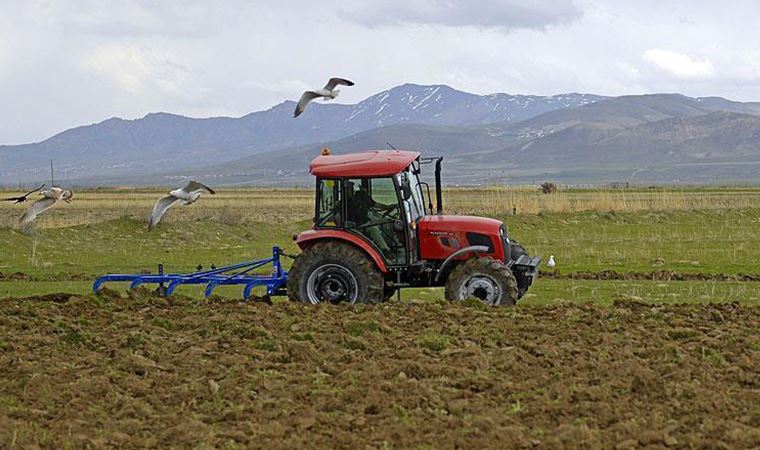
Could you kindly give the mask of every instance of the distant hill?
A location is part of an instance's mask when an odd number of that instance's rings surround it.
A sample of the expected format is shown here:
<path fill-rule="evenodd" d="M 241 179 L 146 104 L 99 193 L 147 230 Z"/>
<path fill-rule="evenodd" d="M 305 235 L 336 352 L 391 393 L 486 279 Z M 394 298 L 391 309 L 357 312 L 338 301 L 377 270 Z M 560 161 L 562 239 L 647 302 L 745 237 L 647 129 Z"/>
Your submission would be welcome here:
<path fill-rule="evenodd" d="M 579 107 L 553 111 L 519 122 L 506 122 L 470 127 L 446 127 L 426 125 L 397 125 L 373 129 L 331 142 L 302 146 L 203 168 L 180 174 L 198 178 L 209 177 L 216 182 L 280 184 L 306 183 L 308 162 L 325 144 L 336 153 L 386 147 L 386 141 L 399 148 L 414 149 L 446 157 L 447 179 L 456 183 L 471 184 L 495 182 L 534 182 L 544 177 L 568 182 L 591 183 L 622 181 L 700 183 L 760 181 L 760 109 L 757 104 L 689 98 L 675 93 L 612 98 Z"/>
<path fill-rule="evenodd" d="M 571 183 L 600 183 L 614 181 L 668 183 L 760 182 L 760 103 L 741 103 L 717 97 L 692 98 L 677 94 L 655 94 L 609 98 L 585 94 L 569 94 L 545 97 L 498 94 L 478 96 L 443 86 L 423 86 L 407 84 L 377 94 L 354 105 L 314 103 L 299 119 L 292 119 L 293 102 L 285 102 L 268 110 L 236 118 L 193 119 L 159 112 L 137 120 L 110 119 L 102 123 L 69 130 L 38 144 L 0 147 L 0 184 L 47 179 L 48 160 L 54 158 L 59 172 L 81 184 L 175 184 L 190 176 L 216 185 L 233 184 L 311 184 L 307 163 L 325 145 L 337 153 L 393 146 L 446 157 L 446 179 L 453 184 L 504 183 L 531 183 L 548 179 Z"/>
<path fill-rule="evenodd" d="M 95 176 L 128 178 L 166 170 L 183 170 L 304 144 L 336 140 L 378 127 L 399 124 L 456 125 L 479 125 L 496 122 L 514 122 L 559 109 L 587 105 L 605 97 L 585 94 L 566 94 L 546 97 L 502 94 L 480 96 L 456 90 L 444 85 L 426 86 L 406 84 L 377 94 L 354 105 L 313 102 L 302 116 L 293 120 L 294 101 L 286 101 L 267 110 L 252 113 L 239 118 L 224 117 L 197 119 L 165 113 L 154 113 L 135 120 L 112 118 L 97 124 L 70 129 L 39 143 L 0 147 L 0 184 L 46 179 L 48 160 L 54 159 L 59 171 L 74 179 L 89 178 Z"/>

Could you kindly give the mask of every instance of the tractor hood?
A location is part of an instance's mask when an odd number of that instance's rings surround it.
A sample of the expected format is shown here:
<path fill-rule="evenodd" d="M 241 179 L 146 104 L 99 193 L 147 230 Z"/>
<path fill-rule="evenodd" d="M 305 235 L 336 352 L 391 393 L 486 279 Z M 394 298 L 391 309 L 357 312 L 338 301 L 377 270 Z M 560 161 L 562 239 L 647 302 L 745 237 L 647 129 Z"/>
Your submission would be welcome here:
<path fill-rule="evenodd" d="M 430 215 L 422 218 L 419 222 L 420 231 L 424 230 L 429 231 L 473 232 L 478 233 L 498 235 L 502 222 L 498 220 L 487 218 L 472 216 L 448 215 Z"/>
<path fill-rule="evenodd" d="M 430 260 L 443 260 L 458 250 L 469 246 L 478 245 L 490 247 L 489 255 L 496 259 L 503 260 L 505 254 L 500 229 L 503 223 L 494 219 L 470 216 L 446 215 L 432 215 L 422 218 L 417 224 L 421 259 Z"/>

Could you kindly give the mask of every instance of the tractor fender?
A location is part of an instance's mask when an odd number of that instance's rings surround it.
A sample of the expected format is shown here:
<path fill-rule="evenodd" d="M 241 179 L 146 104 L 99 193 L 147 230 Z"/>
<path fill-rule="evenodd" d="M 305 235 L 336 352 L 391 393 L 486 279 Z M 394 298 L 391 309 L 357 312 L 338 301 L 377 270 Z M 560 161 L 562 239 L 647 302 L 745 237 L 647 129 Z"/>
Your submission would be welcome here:
<path fill-rule="evenodd" d="M 435 282 L 439 282 L 438 281 L 445 268 L 457 257 L 469 252 L 476 253 L 488 253 L 489 249 L 487 246 L 477 245 L 470 246 L 464 247 L 456 251 L 446 258 L 443 263 L 438 270 L 438 272 L 435 278 Z"/>
<path fill-rule="evenodd" d="M 388 269 L 382 256 L 377 249 L 360 237 L 354 234 L 341 230 L 319 229 L 321 230 L 309 230 L 299 233 L 295 239 L 297 244 L 302 250 L 318 241 L 326 239 L 333 239 L 346 241 L 358 247 L 362 250 L 371 258 L 382 273 L 387 273 Z"/>

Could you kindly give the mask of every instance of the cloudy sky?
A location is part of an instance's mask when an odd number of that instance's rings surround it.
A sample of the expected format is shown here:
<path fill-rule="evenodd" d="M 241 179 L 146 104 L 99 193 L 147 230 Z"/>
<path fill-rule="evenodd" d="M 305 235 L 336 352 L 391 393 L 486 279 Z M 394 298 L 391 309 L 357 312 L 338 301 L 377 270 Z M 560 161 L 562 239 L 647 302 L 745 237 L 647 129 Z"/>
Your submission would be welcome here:
<path fill-rule="evenodd" d="M 480 94 L 499 92 L 547 95 L 573 91 L 612 95 L 675 91 L 694 96 L 718 95 L 745 101 L 760 101 L 760 10 L 753 1 L 583 0 L 351 0 L 301 1 L 101 0 L 0 0 L 0 145 L 37 141 L 70 127 L 97 122 L 110 117 L 136 118 L 157 110 L 199 117 L 219 115 L 238 116 L 298 97 L 305 88 L 320 87 L 330 75 L 353 78 L 358 85 L 342 91 L 340 102 L 351 103 L 401 83 L 442 84 Z"/>

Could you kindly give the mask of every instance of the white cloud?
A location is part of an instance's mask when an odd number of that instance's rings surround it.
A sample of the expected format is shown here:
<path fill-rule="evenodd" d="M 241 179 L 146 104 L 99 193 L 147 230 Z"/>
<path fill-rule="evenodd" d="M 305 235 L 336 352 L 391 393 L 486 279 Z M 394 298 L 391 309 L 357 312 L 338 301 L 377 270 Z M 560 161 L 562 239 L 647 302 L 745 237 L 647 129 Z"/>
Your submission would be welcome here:
<path fill-rule="evenodd" d="M 81 64 L 84 69 L 93 71 L 112 80 L 121 88 L 133 93 L 138 93 L 144 88 L 145 82 L 154 76 L 154 71 L 150 64 L 156 61 L 149 62 L 139 49 L 133 46 L 108 45 L 97 48 L 91 53 L 84 56 Z"/>
<path fill-rule="evenodd" d="M 272 93 L 283 97 L 293 93 L 307 90 L 315 88 L 300 80 L 290 80 L 279 80 L 271 82 L 248 81 L 244 83 L 244 87 L 251 88 L 269 93 Z"/>
<path fill-rule="evenodd" d="M 675 77 L 685 79 L 710 77 L 714 72 L 714 68 L 711 60 L 696 60 L 687 55 L 664 49 L 651 49 L 646 51 L 643 55 L 644 59 L 652 63 L 665 72 Z"/>
<path fill-rule="evenodd" d="M 481 0 L 475 3 L 470 0 L 387 0 L 380 2 L 374 1 L 356 1 L 340 12 L 347 20 L 369 26 L 408 24 L 456 26 L 471 26 L 502 29 L 543 27 L 548 25 L 570 21 L 579 18 L 582 13 L 571 0 L 535 0 L 528 2 L 520 0 Z"/>
<path fill-rule="evenodd" d="M 542 0 L 535 2 L 491 0 L 466 3 L 462 0 L 312 1 L 227 0 L 219 3 L 202 0 L 57 0 L 0 1 L 0 118 L 0 144 L 38 141 L 64 129 L 113 117 L 135 118 L 158 110 L 198 117 L 214 115 L 240 116 L 299 96 L 306 87 L 321 87 L 327 78 L 338 74 L 356 81 L 356 86 L 342 90 L 340 102 L 351 103 L 403 82 L 440 83 L 479 94 L 502 92 L 546 95 L 572 91 L 613 95 L 676 91 L 693 96 L 717 95 L 740 100 L 760 100 L 760 35 L 755 24 L 760 22 L 760 11 L 753 0 L 736 0 L 729 9 L 715 2 L 691 0 L 621 2 L 613 0 Z"/>

